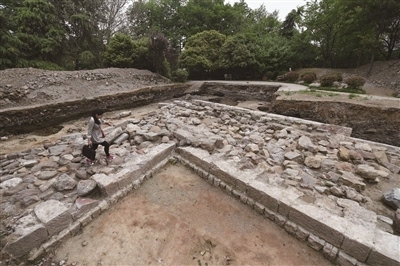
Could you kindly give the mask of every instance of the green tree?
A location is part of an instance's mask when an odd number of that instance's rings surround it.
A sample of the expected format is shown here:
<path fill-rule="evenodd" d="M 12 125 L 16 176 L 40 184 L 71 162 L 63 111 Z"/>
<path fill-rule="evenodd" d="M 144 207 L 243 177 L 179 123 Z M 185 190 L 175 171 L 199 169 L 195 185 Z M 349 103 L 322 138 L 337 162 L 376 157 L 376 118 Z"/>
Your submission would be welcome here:
<path fill-rule="evenodd" d="M 45 61 L 54 62 L 54 57 L 60 53 L 62 41 L 64 33 L 58 22 L 55 11 L 55 7 L 47 1 L 43 0 L 24 0 L 21 7 L 16 8 L 15 20 L 18 26 L 16 35 L 22 44 L 20 50 L 26 60 L 27 58 L 27 65 L 31 65 L 29 61 Z"/>
<path fill-rule="evenodd" d="M 14 22 L 15 8 L 21 4 L 17 1 L 3 1 L 2 5 L 0 5 L 0 69 L 4 69 L 16 66 L 21 55 L 20 48 L 22 43 L 17 37 L 15 33 L 16 29 L 16 26 Z"/>
<path fill-rule="evenodd" d="M 214 30 L 206 31 L 196 34 L 188 39 L 185 45 L 185 48 L 180 57 L 180 66 L 186 68 L 192 78 L 205 78 L 209 77 L 210 72 L 218 70 L 218 61 L 221 48 L 225 41 L 226 36 Z"/>
<path fill-rule="evenodd" d="M 254 35 L 237 34 L 237 35 L 227 37 L 227 38 L 221 49 L 218 65 L 227 72 L 231 73 L 234 77 L 236 79 L 260 77 L 263 71 L 262 66 L 257 60 L 257 54 L 260 50 L 258 45 L 256 36 Z"/>
<path fill-rule="evenodd" d="M 116 34 L 111 38 L 109 43 L 103 56 L 106 66 L 113 67 L 118 67 L 125 68 L 132 67 L 134 64 L 135 45 L 130 36 L 123 34 Z"/>
<path fill-rule="evenodd" d="M 325 67 L 334 67 L 335 50 L 337 43 L 339 33 L 342 27 L 342 20 L 339 19 L 341 15 L 336 0 L 322 0 L 320 1 L 314 0 L 311 2 L 307 3 L 306 13 L 304 23 L 305 27 L 312 37 L 312 41 L 319 47 L 320 51 Z"/>

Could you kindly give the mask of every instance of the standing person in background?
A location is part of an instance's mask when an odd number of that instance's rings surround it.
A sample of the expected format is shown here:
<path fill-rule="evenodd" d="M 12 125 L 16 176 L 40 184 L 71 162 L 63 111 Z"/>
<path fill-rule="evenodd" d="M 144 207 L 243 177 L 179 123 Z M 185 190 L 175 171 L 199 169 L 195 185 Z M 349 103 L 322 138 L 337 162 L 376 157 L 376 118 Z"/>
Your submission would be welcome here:
<path fill-rule="evenodd" d="M 92 147 L 92 149 L 96 150 L 99 144 L 100 145 L 104 146 L 104 149 L 107 159 L 110 160 L 114 159 L 114 156 L 110 155 L 109 150 L 110 144 L 105 140 L 105 136 L 103 131 L 101 128 L 101 124 L 105 123 L 110 125 L 109 123 L 105 122 L 102 118 L 105 111 L 102 109 L 96 109 L 92 111 L 92 116 L 89 121 L 88 126 L 88 145 Z M 93 161 L 89 159 L 87 161 L 90 165 L 94 165 L 94 161 Z"/>

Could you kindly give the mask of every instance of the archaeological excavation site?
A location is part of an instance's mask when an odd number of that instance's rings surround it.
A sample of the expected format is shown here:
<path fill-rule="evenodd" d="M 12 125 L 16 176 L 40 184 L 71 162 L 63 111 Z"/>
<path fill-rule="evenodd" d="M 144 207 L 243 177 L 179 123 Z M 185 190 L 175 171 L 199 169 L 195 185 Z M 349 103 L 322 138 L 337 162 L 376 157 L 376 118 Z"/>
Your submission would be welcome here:
<path fill-rule="evenodd" d="M 2 70 L 0 123 L 1 145 L 0 157 L 1 265 L 302 265 L 400 265 L 400 99 L 369 96 L 350 98 L 346 95 L 306 94 L 307 87 L 295 84 L 264 82 L 204 81 L 176 84 L 151 72 L 126 69 L 113 69 L 73 72 L 14 70 Z M 98 147 L 94 165 L 88 165 L 81 149 L 87 142 L 87 125 L 92 110 L 97 107 L 106 109 L 104 117 L 111 125 L 103 127 L 114 160 L 107 160 L 102 145 Z"/>

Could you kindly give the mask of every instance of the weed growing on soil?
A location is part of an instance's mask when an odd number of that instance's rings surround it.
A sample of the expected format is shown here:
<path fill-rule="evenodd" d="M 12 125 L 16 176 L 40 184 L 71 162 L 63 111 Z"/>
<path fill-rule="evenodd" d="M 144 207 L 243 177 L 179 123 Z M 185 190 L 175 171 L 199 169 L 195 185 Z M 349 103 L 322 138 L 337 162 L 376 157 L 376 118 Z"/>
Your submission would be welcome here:
<path fill-rule="evenodd" d="M 366 91 L 362 89 L 354 89 L 346 88 L 348 89 L 333 87 L 319 87 L 318 90 L 330 91 L 337 92 L 342 92 L 356 94 L 366 94 Z M 312 90 L 311 88 L 310 90 Z"/>

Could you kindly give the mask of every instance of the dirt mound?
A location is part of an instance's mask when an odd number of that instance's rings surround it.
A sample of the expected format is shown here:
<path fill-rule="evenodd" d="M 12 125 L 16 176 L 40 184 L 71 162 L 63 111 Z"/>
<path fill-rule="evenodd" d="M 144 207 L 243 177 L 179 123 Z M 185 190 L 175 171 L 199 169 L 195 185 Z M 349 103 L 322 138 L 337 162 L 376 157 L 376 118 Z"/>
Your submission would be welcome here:
<path fill-rule="evenodd" d="M 131 69 L 119 69 L 115 68 L 75 71 L 49 71 L 31 68 L 25 68 L 21 69 L 8 69 L 0 72 L 0 109 L 14 107 L 41 104 L 48 102 L 61 102 L 78 99 L 95 97 L 112 93 L 128 91 L 147 86 L 170 83 L 170 80 L 147 70 Z"/>
<path fill-rule="evenodd" d="M 363 88 L 368 94 L 380 96 L 393 96 L 396 92 L 400 94 L 400 60 L 393 60 L 389 61 L 378 61 L 374 63 L 370 76 L 367 75 L 370 64 L 363 65 L 357 68 L 343 69 L 314 68 L 300 69 L 301 72 L 311 71 L 316 73 L 318 78 L 330 72 L 338 72 L 342 73 L 344 79 L 348 78 L 348 77 L 357 75 L 365 78 L 366 82 Z"/>

